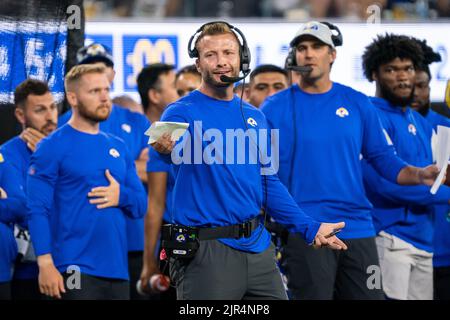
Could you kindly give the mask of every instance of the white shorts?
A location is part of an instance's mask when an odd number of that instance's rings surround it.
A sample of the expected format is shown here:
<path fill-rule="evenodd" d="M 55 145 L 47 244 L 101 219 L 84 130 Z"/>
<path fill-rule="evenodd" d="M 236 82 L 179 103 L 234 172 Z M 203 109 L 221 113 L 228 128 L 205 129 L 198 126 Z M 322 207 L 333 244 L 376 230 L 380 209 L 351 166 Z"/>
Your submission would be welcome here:
<path fill-rule="evenodd" d="M 377 247 L 381 269 L 383 289 L 387 297 L 391 299 L 404 300 L 433 300 L 433 271 L 432 260 L 433 254 L 415 247 L 411 244 L 393 235 L 381 231 L 376 238 Z"/>

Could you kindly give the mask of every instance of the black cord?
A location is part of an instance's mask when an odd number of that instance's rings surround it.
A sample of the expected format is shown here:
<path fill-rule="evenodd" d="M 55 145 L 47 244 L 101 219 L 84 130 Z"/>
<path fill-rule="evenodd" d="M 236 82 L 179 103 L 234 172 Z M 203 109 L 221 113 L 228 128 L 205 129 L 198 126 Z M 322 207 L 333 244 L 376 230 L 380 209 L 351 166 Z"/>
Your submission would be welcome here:
<path fill-rule="evenodd" d="M 264 187 L 263 216 L 263 227 L 259 233 L 258 237 L 248 245 L 252 245 L 259 241 L 266 226 L 267 214 L 267 178 L 265 174 L 263 174 L 264 182 Z M 245 79 L 244 77 L 242 84 L 242 86 L 243 90 L 241 91 L 240 102 L 240 107 L 241 115 L 247 132 L 249 129 L 245 120 L 245 118 L 243 110 L 243 95 L 245 87 Z M 262 154 L 260 149 L 258 143 L 254 141 L 253 140 L 249 134 L 249 140 L 252 140 L 255 144 L 257 148 L 259 156 L 259 159 L 263 158 L 262 157 Z M 261 160 L 259 160 L 260 167 L 262 169 L 262 165 Z"/>

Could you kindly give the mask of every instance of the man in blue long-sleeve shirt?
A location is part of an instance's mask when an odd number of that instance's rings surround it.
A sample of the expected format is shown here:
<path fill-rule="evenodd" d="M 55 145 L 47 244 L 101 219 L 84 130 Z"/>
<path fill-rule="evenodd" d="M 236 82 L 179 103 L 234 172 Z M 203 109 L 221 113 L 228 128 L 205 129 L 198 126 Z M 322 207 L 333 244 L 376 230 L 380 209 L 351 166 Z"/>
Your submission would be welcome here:
<path fill-rule="evenodd" d="M 280 129 L 280 165 L 279 176 L 298 204 L 309 215 L 318 221 L 345 221 L 346 227 L 340 235 L 350 247 L 346 252 L 335 252 L 327 250 L 318 251 L 308 247 L 304 241 L 294 234 L 290 234 L 283 252 L 283 261 L 288 280 L 288 287 L 294 299 L 383 299 L 382 289 L 367 285 L 370 274 L 368 267 L 379 265 L 375 241 L 375 232 L 370 214 L 371 206 L 365 195 L 360 160 L 361 153 L 389 181 L 405 184 L 422 183 L 424 179 L 417 179 L 425 172 L 432 173 L 429 177 L 436 177 L 437 169 L 434 165 L 425 169 L 409 166 L 395 155 L 393 148 L 387 144 L 375 110 L 366 96 L 353 89 L 332 81 L 330 77 L 331 67 L 336 58 L 336 46 L 343 43 L 334 27 L 318 22 L 310 22 L 303 26 L 291 42 L 296 66 L 304 69 L 299 83 L 267 99 L 262 108 L 271 128 Z M 426 184 L 432 183 L 434 179 L 427 179 Z"/>
<path fill-rule="evenodd" d="M 17 119 L 22 126 L 23 130 L 20 135 L 11 139 L 0 146 L 0 151 L 10 164 L 10 166 L 17 178 L 15 182 L 22 194 L 18 199 L 22 208 L 26 208 L 26 179 L 31 156 L 35 150 L 38 142 L 55 130 L 57 123 L 57 106 L 47 84 L 44 82 L 34 79 L 27 79 L 16 87 L 14 95 L 15 104 L 16 108 L 15 113 Z M 38 284 L 38 268 L 31 241 L 28 230 L 27 221 L 25 220 L 15 224 L 15 232 L 21 257 L 15 264 L 13 279 L 12 284 L 12 300 L 35 300 L 41 297 Z M 26 209 L 23 209 L 23 215 L 26 216 Z"/>
<path fill-rule="evenodd" d="M 113 104 L 108 118 L 100 123 L 100 130 L 106 133 L 114 135 L 122 139 L 125 143 L 135 163 L 140 178 L 143 183 L 146 183 L 145 166 L 148 151 L 147 138 L 144 133 L 150 127 L 150 123 L 145 115 L 133 112 L 118 105 Z M 142 265 L 142 260 L 144 244 L 144 219 L 133 219 L 126 217 L 128 250 L 128 260 L 130 279 L 130 283 L 136 283 L 139 276 Z M 106 68 L 106 72 L 111 85 L 113 85 L 115 74 L 113 58 L 110 49 L 98 43 L 94 43 L 82 48 L 77 53 L 77 65 L 100 63 Z M 72 114 L 71 109 L 59 117 L 58 122 L 59 127 L 65 124 L 70 118 Z M 143 299 L 136 291 L 136 288 L 133 284 L 130 288 L 130 300 Z"/>
<path fill-rule="evenodd" d="M 373 205 L 372 213 L 377 234 L 376 239 L 382 274 L 383 291 L 391 299 L 410 299 L 431 300 L 433 296 L 433 276 L 432 261 L 434 221 L 433 217 L 434 205 L 447 205 L 450 199 L 450 188 L 442 185 L 435 196 L 431 194 L 427 186 L 400 186 L 386 180 L 374 170 L 373 166 L 363 161 L 364 182 L 368 197 Z M 378 113 L 386 135 L 400 157 L 409 163 L 419 166 L 425 166 L 433 163 L 431 144 L 433 129 L 426 119 L 410 108 L 414 93 L 415 69 L 424 60 L 424 54 L 420 45 L 412 38 L 400 35 L 387 34 L 379 37 L 367 46 L 363 56 L 363 66 L 367 80 L 376 82 L 376 95 L 372 101 Z"/>
<path fill-rule="evenodd" d="M 173 163 L 175 182 L 173 187 L 169 214 L 171 223 L 198 228 L 200 241 L 198 250 L 192 260 L 176 260 L 171 266 L 171 275 L 177 286 L 177 298 L 182 299 L 232 299 L 255 298 L 287 299 L 275 261 L 274 248 L 270 241 L 270 235 L 260 220 L 260 211 L 263 207 L 281 223 L 302 235 L 308 244 L 327 245 L 335 249 L 346 249 L 345 244 L 330 233 L 335 229 L 342 229 L 344 223 L 321 224 L 310 218 L 297 206 L 275 173 L 278 161 L 266 162 L 270 141 L 266 120 L 262 113 L 233 94 L 232 81 L 224 81 L 222 77 L 236 77 L 240 70 L 246 70 L 249 62 L 248 49 L 245 40 L 240 44 L 235 28 L 223 22 L 212 22 L 202 26 L 196 33 L 195 52 L 190 55 L 197 58 L 196 65 L 203 77 L 200 88 L 170 105 L 162 115 L 162 121 L 189 122 L 188 132 L 176 146 L 164 137 L 152 145 L 169 163 Z M 242 138 L 241 134 L 248 136 L 242 141 L 237 135 Z M 270 150 L 275 153 L 277 145 Z M 177 236 L 181 242 L 184 236 Z"/>
<path fill-rule="evenodd" d="M 21 179 L 16 174 L 16 172 L 11 165 L 11 159 L 0 151 L 0 300 L 9 300 L 12 296 L 11 287 L 11 283 L 13 272 L 13 265 L 17 255 L 17 245 L 14 236 L 14 224 L 18 223 L 22 223 L 25 218 L 26 211 L 25 202 L 25 196 L 22 189 L 22 185 L 16 182 Z"/>
<path fill-rule="evenodd" d="M 126 230 L 125 216 L 140 218 L 146 213 L 146 194 L 136 172 L 133 160 L 123 141 L 99 130 L 99 122 L 107 118 L 111 110 L 111 102 L 109 96 L 110 85 L 102 65 L 82 65 L 72 68 L 66 76 L 65 83 L 68 101 L 73 109 L 73 114 L 68 123 L 57 130 L 39 144 L 36 152 L 32 155 L 27 184 L 29 227 L 33 239 L 39 267 L 39 283 L 41 292 L 52 297 L 70 299 L 127 299 L 129 295 Z"/>
<path fill-rule="evenodd" d="M 440 300 L 450 300 L 450 218 L 449 214 L 450 210 L 450 206 L 447 202 L 446 204 L 434 206 L 434 218 L 435 220 L 433 261 L 434 273 L 433 277 L 434 285 L 434 298 Z M 441 57 L 439 53 L 435 52 L 431 47 L 427 45 L 426 40 L 418 41 L 424 52 L 425 60 L 416 67 L 414 98 L 411 107 L 420 113 L 430 124 L 436 133 L 438 125 L 450 127 L 450 120 L 446 117 L 432 110 L 430 100 L 430 89 L 431 74 L 429 66 L 431 63 L 441 61 Z"/>

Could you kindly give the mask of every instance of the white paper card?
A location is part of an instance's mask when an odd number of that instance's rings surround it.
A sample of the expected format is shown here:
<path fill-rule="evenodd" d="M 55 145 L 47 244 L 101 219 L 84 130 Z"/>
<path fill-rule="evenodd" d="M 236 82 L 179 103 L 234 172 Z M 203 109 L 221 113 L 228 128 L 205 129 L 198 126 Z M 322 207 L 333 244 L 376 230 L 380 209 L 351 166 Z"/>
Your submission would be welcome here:
<path fill-rule="evenodd" d="M 151 144 L 155 142 L 165 133 L 170 134 L 172 141 L 178 141 L 179 139 L 185 132 L 189 126 L 189 123 L 173 122 L 169 122 L 157 121 L 152 123 L 151 127 L 145 132 L 145 135 L 149 136 L 148 144 Z"/>
<path fill-rule="evenodd" d="M 450 128 L 443 126 L 437 126 L 436 159 L 436 164 L 440 172 L 437 178 L 433 184 L 430 190 L 431 194 L 436 194 L 441 184 L 447 169 L 450 156 Z"/>

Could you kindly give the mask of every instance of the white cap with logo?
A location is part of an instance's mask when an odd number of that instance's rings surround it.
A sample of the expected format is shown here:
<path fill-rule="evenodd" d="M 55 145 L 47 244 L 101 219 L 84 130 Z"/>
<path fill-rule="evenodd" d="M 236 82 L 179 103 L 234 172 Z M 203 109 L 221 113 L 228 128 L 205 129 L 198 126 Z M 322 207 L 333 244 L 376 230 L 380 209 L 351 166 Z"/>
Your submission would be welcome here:
<path fill-rule="evenodd" d="M 291 47 L 295 46 L 299 42 L 300 37 L 308 35 L 316 38 L 325 44 L 329 45 L 333 48 L 336 48 L 332 40 L 332 32 L 328 26 L 322 23 L 316 21 L 312 21 L 303 25 L 300 29 L 296 34 L 294 38 L 290 43 Z"/>

